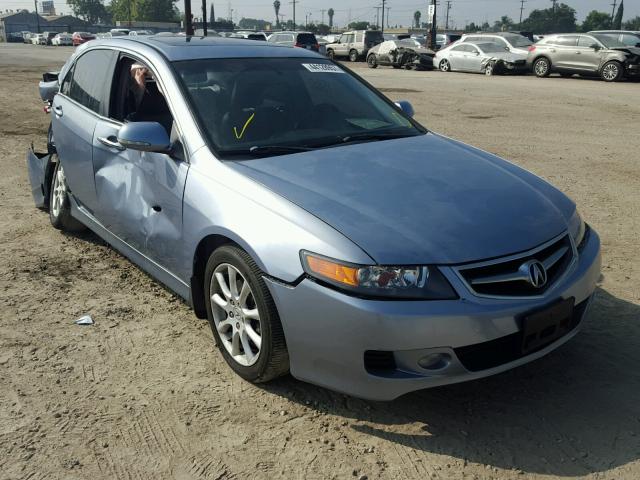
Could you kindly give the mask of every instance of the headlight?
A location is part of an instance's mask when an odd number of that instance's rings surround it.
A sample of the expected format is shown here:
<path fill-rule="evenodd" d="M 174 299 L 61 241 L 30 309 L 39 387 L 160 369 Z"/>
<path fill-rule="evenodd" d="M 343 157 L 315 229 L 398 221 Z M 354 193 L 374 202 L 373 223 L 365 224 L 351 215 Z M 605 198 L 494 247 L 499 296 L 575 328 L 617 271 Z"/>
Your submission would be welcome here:
<path fill-rule="evenodd" d="M 586 230 L 586 224 L 582 219 L 579 213 L 577 210 L 577 208 L 569 222 L 569 231 L 573 239 L 575 246 L 578 247 L 581 243 L 584 237 Z"/>
<path fill-rule="evenodd" d="M 340 261 L 309 252 L 301 251 L 301 259 L 304 270 L 312 278 L 359 296 L 372 297 L 391 297 L 399 299 L 420 299 L 433 300 L 454 299 L 458 297 L 449 283 L 439 270 L 433 266 L 396 266 L 358 265 Z"/>

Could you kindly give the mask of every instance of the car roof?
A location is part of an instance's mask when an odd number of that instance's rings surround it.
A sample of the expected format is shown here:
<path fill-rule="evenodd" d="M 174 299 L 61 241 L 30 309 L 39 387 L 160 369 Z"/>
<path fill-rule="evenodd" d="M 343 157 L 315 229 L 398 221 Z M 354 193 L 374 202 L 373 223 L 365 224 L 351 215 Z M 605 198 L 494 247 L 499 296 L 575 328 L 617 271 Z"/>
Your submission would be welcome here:
<path fill-rule="evenodd" d="M 627 34 L 640 35 L 640 31 L 619 30 L 599 30 L 595 31 L 590 31 L 586 33 L 608 33 L 623 34 Z"/>
<path fill-rule="evenodd" d="M 253 40 L 219 37 L 193 37 L 177 35 L 171 36 L 163 36 L 152 35 L 148 36 L 131 36 L 108 38 L 91 41 L 92 47 L 105 46 L 133 49 L 144 46 L 159 52 L 170 61 L 175 61 L 210 58 L 227 58 L 276 57 L 283 58 L 287 57 L 308 58 L 325 58 L 316 53 L 305 49 L 288 47 L 266 42 L 257 42 Z"/>

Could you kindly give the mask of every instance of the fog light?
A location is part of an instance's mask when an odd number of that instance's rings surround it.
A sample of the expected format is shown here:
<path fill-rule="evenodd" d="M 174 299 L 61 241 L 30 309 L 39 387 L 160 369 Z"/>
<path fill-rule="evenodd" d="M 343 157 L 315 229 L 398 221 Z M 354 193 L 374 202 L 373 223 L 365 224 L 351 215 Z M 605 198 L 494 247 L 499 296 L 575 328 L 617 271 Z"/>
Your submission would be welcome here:
<path fill-rule="evenodd" d="M 433 371 L 437 370 L 441 370 L 449 366 L 451 362 L 451 356 L 447 353 L 434 353 L 421 358 L 418 362 L 419 366 L 424 369 Z"/>

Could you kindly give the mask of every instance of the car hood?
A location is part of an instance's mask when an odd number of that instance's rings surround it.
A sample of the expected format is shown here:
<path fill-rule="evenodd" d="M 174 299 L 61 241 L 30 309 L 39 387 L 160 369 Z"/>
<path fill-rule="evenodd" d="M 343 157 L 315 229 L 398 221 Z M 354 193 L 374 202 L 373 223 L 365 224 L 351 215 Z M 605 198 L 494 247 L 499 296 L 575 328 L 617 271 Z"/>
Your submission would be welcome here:
<path fill-rule="evenodd" d="M 633 55 L 640 56 L 640 48 L 636 47 L 626 46 L 628 47 L 615 47 L 610 49 L 613 50 L 625 52 Z"/>
<path fill-rule="evenodd" d="M 258 182 L 322 220 L 350 239 L 379 264 L 455 264 L 508 255 L 533 248 L 565 231 L 576 206 L 565 195 L 536 176 L 497 157 L 439 135 L 429 134 L 400 139 L 356 144 L 288 155 L 226 163 L 232 168 Z"/>

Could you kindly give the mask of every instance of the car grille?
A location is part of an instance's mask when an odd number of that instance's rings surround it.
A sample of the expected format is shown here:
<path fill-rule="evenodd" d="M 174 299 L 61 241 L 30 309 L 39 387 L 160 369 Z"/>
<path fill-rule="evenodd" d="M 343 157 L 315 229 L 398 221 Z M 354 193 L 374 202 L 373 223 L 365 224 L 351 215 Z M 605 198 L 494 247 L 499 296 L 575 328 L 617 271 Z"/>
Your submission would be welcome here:
<path fill-rule="evenodd" d="M 490 341 L 458 348 L 454 349 L 455 354 L 466 369 L 473 372 L 489 369 L 514 361 L 525 356 L 522 352 L 522 331 Z M 570 323 L 565 336 L 576 328 L 581 322 L 584 316 L 585 311 L 588 305 L 589 299 L 586 299 L 574 307 Z M 533 352 L 527 352 L 527 355 L 539 350 L 544 348 L 549 345 L 547 344 L 541 346 Z M 560 340 L 556 337 L 553 341 Z"/>
<path fill-rule="evenodd" d="M 525 254 L 503 258 L 477 264 L 461 266 L 455 268 L 458 273 L 473 293 L 479 296 L 498 297 L 525 297 L 541 295 L 555 284 L 566 272 L 575 259 L 574 250 L 569 235 L 565 235 Z M 546 275 L 546 282 L 540 286 L 536 287 L 529 281 L 529 275 L 526 265 L 535 261 L 539 262 L 545 267 Z"/>

